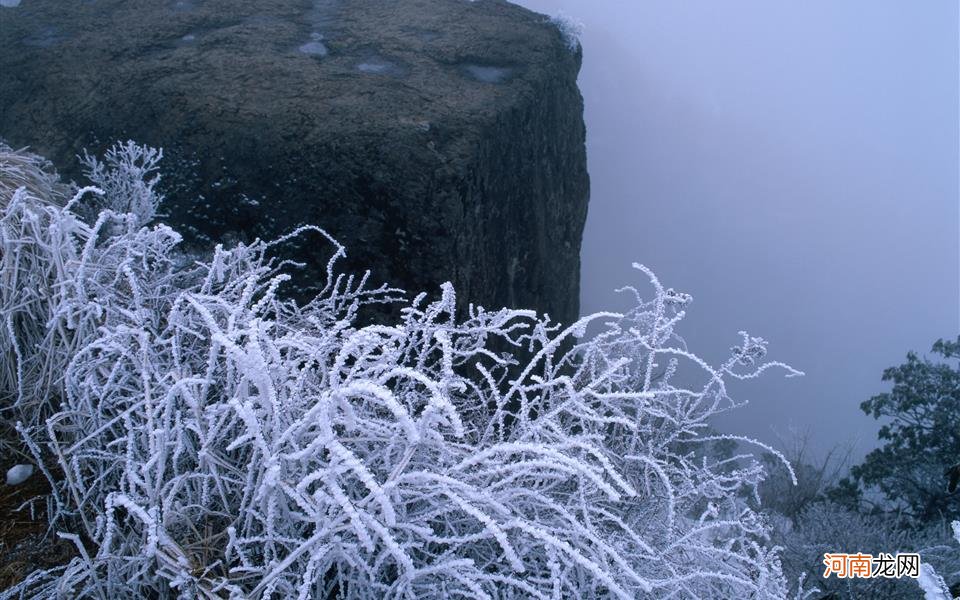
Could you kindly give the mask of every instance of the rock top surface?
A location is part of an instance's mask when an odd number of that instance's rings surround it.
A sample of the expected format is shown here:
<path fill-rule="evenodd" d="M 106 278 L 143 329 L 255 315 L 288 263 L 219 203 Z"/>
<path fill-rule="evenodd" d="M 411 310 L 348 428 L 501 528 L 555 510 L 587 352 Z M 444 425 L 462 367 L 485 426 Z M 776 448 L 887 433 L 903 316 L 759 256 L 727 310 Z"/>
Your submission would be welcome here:
<path fill-rule="evenodd" d="M 85 148 L 97 153 L 119 138 L 164 147 L 165 217 L 201 246 L 236 238 L 275 237 L 305 222 L 321 225 L 348 247 L 348 269 L 372 269 L 375 281 L 387 281 L 413 291 L 435 291 L 439 282 L 453 281 L 461 298 L 490 307 L 508 305 L 538 308 L 565 322 L 577 317 L 580 243 L 588 196 L 582 101 L 575 83 L 581 60 L 546 17 L 500 0 L 427 0 L 25 0 L 19 7 L 0 10 L 0 137 L 50 157 L 67 175 L 76 177 L 74 156 Z M 307 291 L 330 250 L 311 237 L 289 251 L 311 265 L 296 284 Z"/>

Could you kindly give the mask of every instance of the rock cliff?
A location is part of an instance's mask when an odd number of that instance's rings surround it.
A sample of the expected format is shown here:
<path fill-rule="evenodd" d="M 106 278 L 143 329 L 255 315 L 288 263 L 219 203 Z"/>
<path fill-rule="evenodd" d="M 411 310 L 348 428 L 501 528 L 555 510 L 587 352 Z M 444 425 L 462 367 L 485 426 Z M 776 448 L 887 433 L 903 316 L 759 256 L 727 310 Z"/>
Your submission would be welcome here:
<path fill-rule="evenodd" d="M 118 138 L 164 147 L 165 218 L 186 233 L 189 242 L 204 245 L 226 238 L 276 237 L 302 223 L 320 224 L 348 248 L 348 269 L 372 269 L 374 278 L 414 291 L 436 291 L 439 282 L 453 281 L 460 299 L 491 307 L 506 305 L 537 308 L 566 323 L 578 314 L 579 252 L 589 193 L 581 97 L 575 83 L 581 60 L 546 17 L 499 0 L 77 0 L 25 0 L 17 8 L 0 9 L 0 137 L 51 158 L 67 175 L 76 177 L 74 156 L 86 148 L 97 153 Z M 329 248 L 308 237 L 290 252 L 311 266 L 296 284 L 305 290 L 322 270 Z"/>

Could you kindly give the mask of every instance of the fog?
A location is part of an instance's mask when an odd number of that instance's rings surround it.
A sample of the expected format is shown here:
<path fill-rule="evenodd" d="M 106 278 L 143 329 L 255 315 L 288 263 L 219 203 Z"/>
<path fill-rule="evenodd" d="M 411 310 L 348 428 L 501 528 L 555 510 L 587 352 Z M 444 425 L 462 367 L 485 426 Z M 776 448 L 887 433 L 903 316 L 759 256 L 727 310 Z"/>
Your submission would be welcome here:
<path fill-rule="evenodd" d="M 583 23 L 584 64 L 579 81 L 585 101 L 592 194 L 582 256 L 582 312 L 623 305 L 612 289 L 638 280 L 629 263 L 636 260 L 653 268 L 665 284 L 695 296 L 681 332 L 692 350 L 714 363 L 722 360 L 742 329 L 770 340 L 770 358 L 784 360 L 807 373 L 803 378 L 786 379 L 773 375 L 734 389 L 737 398 L 751 402 L 717 424 L 771 442 L 793 430 L 812 430 L 812 441 L 820 450 L 852 441 L 857 455 L 873 446 L 877 424 L 858 409 L 861 401 L 890 387 L 879 380 L 884 368 L 900 363 L 909 349 L 926 352 L 937 338 L 958 335 L 958 236 L 958 6 L 956 0 L 817 0 L 803 3 L 778 0 L 633 0 L 524 0 L 520 3 L 550 15 L 562 11 Z"/>

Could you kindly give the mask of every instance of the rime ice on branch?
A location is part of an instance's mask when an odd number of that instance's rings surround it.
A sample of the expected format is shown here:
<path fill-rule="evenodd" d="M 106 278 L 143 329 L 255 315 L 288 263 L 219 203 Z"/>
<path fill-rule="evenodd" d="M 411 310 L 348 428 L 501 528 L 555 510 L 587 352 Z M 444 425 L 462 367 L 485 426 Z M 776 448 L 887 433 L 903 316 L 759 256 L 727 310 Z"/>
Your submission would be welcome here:
<path fill-rule="evenodd" d="M 290 598 L 503 598 L 784 597 L 787 588 L 763 518 L 745 502 L 765 473 L 753 457 L 717 458 L 707 426 L 711 415 L 732 405 L 724 379 L 753 377 L 771 367 L 797 372 L 779 363 L 761 363 L 766 343 L 745 334 L 729 360 L 714 367 L 687 350 L 675 332 L 690 297 L 665 289 L 647 268 L 636 266 L 650 292 L 629 288 L 637 302 L 627 313 L 598 313 L 564 327 L 529 311 L 472 307 L 466 319 L 457 321 L 453 286 L 444 285 L 438 299 L 400 300 L 395 289 L 367 289 L 366 280 L 335 273 L 335 262 L 345 251 L 320 229 L 304 228 L 293 235 L 314 236 L 332 245 L 325 289 L 313 301 L 301 306 L 277 295 L 291 267 L 268 259 L 271 242 L 218 248 L 207 259 L 191 260 L 178 251 L 179 236 L 167 226 L 144 224 L 144 213 L 160 202 L 151 184 L 141 182 L 160 154 L 127 144 L 93 172 L 102 187 L 80 190 L 64 205 L 50 200 L 44 186 L 18 187 L 2 199 L 3 409 L 20 421 L 19 430 L 54 489 L 49 512 L 53 528 L 77 546 L 78 556 L 63 568 L 37 573 L 2 597 L 54 598 L 68 588 L 75 597 Z M 367 302 L 406 302 L 400 321 L 360 327 L 356 313 Z M 91 200 L 104 209 L 86 221 L 77 214 Z"/>

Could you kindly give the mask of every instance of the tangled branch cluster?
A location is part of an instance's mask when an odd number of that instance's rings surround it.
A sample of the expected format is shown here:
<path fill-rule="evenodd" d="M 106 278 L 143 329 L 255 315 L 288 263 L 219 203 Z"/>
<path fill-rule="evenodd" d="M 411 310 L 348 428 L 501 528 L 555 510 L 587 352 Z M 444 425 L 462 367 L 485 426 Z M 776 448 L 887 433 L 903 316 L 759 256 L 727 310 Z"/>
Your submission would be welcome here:
<path fill-rule="evenodd" d="M 368 289 L 366 279 L 335 274 L 335 262 L 344 250 L 319 229 L 305 228 L 294 235 L 320 235 L 333 245 L 325 290 L 302 306 L 277 295 L 290 267 L 270 260 L 271 242 L 217 249 L 207 260 L 191 261 L 178 251 L 179 236 L 165 225 L 144 226 L 144 214 L 158 203 L 152 184 L 140 184 L 158 156 L 131 144 L 116 148 L 111 161 L 90 170 L 109 186 L 82 189 L 62 206 L 38 189 L 21 186 L 1 200 L 3 353 L 0 398 L 53 487 L 50 512 L 53 529 L 76 544 L 78 556 L 62 568 L 36 573 L 0 597 L 58 598 L 622 598 L 783 598 L 786 586 L 763 520 L 747 503 L 764 471 L 750 456 L 718 457 L 707 427 L 710 416 L 731 406 L 724 379 L 753 377 L 781 363 L 762 363 L 764 340 L 746 336 L 727 361 L 714 367 L 689 352 L 674 332 L 690 297 L 663 288 L 652 272 L 638 265 L 652 286 L 652 300 L 631 289 L 637 305 L 627 313 L 595 313 L 565 328 L 529 311 L 471 309 L 458 321 L 454 289 L 444 284 L 439 300 L 417 295 L 394 324 L 359 326 L 356 314 L 365 303 L 398 301 L 394 289 Z M 76 214 L 88 197 L 102 209 L 91 223 Z"/>

